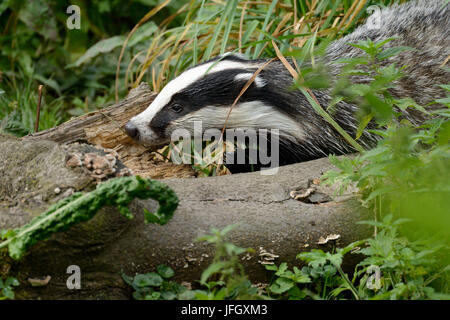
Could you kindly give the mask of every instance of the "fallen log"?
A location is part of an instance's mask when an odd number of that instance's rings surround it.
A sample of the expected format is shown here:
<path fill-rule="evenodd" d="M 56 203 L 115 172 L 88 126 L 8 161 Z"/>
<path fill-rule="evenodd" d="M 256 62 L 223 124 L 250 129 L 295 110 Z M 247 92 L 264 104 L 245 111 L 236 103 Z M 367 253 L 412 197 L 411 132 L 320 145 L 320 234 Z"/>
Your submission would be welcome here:
<path fill-rule="evenodd" d="M 125 99 L 109 107 L 74 118 L 56 127 L 31 134 L 22 138 L 24 140 L 48 140 L 60 143 L 69 143 L 83 141 L 95 145 L 101 145 L 106 148 L 114 148 L 119 145 L 123 145 L 127 146 L 132 145 L 137 146 L 132 139 L 127 136 L 122 129 L 125 123 L 133 116 L 145 110 L 154 99 L 156 95 L 152 92 L 146 83 L 142 83 L 132 90 Z"/>
<path fill-rule="evenodd" d="M 367 218 L 362 210 L 352 200 L 351 194 L 337 198 L 331 189 L 317 186 L 317 191 L 328 196 L 317 203 L 306 203 L 293 199 L 291 191 L 309 187 L 311 182 L 331 167 L 327 158 L 283 167 L 274 175 L 262 175 L 258 172 L 197 179 L 187 178 L 171 178 L 163 181 L 179 195 L 180 203 L 172 220 L 165 226 L 144 224 L 142 213 L 144 207 L 153 212 L 157 204 L 151 200 L 136 200 L 129 206 L 137 216 L 132 220 L 128 220 L 119 215 L 115 208 L 105 207 L 92 220 L 77 225 L 62 233 L 54 234 L 50 239 L 37 243 L 21 261 L 12 261 L 4 250 L 0 251 L 0 275 L 10 274 L 17 275 L 22 284 L 16 292 L 19 298 L 69 299 L 129 299 L 131 290 L 121 279 L 120 272 L 130 275 L 152 271 L 160 264 L 168 265 L 175 270 L 175 280 L 193 282 L 199 279 L 202 271 L 211 263 L 214 252 L 213 246 L 195 241 L 197 237 L 206 234 L 212 227 L 219 228 L 238 223 L 237 227 L 231 232 L 229 240 L 238 246 L 255 248 L 255 252 L 244 256 L 242 262 L 251 281 L 267 283 L 271 275 L 264 267 L 264 251 L 278 256 L 274 263 L 288 262 L 291 266 L 300 264 L 295 257 L 299 252 L 317 248 L 329 250 L 336 246 L 342 246 L 370 235 L 370 229 L 354 222 Z M 95 187 L 96 180 L 92 178 L 92 172 L 83 166 L 67 167 L 68 155 L 76 153 L 96 153 L 104 156 L 104 151 L 85 144 L 60 144 L 50 141 L 30 139 L 21 140 L 0 135 L 0 150 L 9 150 L 0 154 L 0 229 L 9 229 L 22 225 L 60 199 L 76 191 L 90 190 Z M 65 284 L 68 278 L 67 267 L 75 265 L 81 269 L 81 290 L 69 290 Z M 38 279 L 52 277 L 46 286 L 32 287 L 27 279 Z M 345 262 L 354 266 L 360 255 L 352 255 Z M 322 244 L 329 235 L 338 235 L 338 239 Z"/>

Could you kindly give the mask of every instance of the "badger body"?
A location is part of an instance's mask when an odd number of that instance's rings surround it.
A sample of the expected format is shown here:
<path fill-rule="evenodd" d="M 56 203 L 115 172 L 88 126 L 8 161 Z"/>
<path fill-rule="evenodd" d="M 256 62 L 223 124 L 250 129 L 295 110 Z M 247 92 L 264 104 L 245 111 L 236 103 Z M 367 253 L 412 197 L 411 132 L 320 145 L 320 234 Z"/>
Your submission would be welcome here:
<path fill-rule="evenodd" d="M 384 47 L 405 46 L 417 49 L 413 51 L 405 51 L 384 61 L 385 65 L 394 63 L 398 66 L 405 66 L 404 75 L 389 91 L 395 98 L 410 97 L 422 105 L 444 96 L 445 92 L 437 84 L 449 84 L 449 73 L 440 67 L 450 55 L 450 5 L 444 1 L 414 1 L 384 9 L 370 17 L 367 22 L 352 33 L 330 44 L 323 59 L 328 66 L 332 77 L 340 73 L 340 64 L 333 63 L 338 59 L 360 56 L 362 51 L 347 44 L 369 39 L 375 42 L 391 38 L 396 39 L 387 43 Z M 258 69 L 266 63 L 268 59 L 249 60 L 241 55 L 230 54 L 218 57 L 189 69 L 167 84 L 145 111 L 131 119 L 125 126 L 127 133 L 135 139 L 149 146 L 169 144 L 173 132 L 178 129 L 187 129 L 194 137 L 194 122 L 201 121 L 203 131 L 214 128 L 222 130 L 231 106 L 243 87 Z M 333 154 L 342 154 L 354 151 L 351 147 L 333 127 L 314 111 L 304 95 L 298 90 L 292 90 L 293 78 L 281 61 L 275 60 L 266 66 L 257 76 L 233 108 L 226 123 L 228 129 L 278 130 L 280 145 L 280 165 L 305 161 Z M 358 124 L 355 116 L 358 106 L 342 101 L 336 105 L 333 117 L 337 123 L 351 135 L 355 135 Z M 331 98 L 329 90 L 312 90 L 322 108 L 328 106 Z M 365 131 L 358 141 L 364 146 L 369 148 L 377 142 L 377 136 Z M 403 116 L 414 122 L 423 120 L 416 113 L 405 111 Z M 353 81 L 364 83 L 369 80 L 364 77 L 354 77 Z M 379 28 L 373 28 L 376 19 Z"/>

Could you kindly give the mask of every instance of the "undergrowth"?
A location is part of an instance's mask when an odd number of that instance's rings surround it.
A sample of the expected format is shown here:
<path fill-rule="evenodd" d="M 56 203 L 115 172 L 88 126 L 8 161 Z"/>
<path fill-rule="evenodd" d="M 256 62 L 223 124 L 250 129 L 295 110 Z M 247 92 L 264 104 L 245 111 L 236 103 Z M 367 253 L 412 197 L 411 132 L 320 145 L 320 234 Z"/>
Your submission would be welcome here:
<path fill-rule="evenodd" d="M 158 266 L 157 271 L 144 274 L 138 274 L 132 277 L 122 274 L 123 279 L 134 289 L 133 298 L 140 300 L 207 300 L 278 299 L 299 300 L 346 299 L 365 300 L 390 299 L 394 300 L 429 299 L 450 299 L 450 292 L 448 286 L 450 266 L 443 267 L 436 257 L 436 253 L 443 248 L 442 245 L 431 246 L 423 241 L 409 241 L 398 232 L 400 225 L 407 223 L 404 219 L 393 220 L 393 215 L 388 215 L 381 222 L 367 221 L 359 222 L 379 227 L 376 236 L 352 243 L 343 248 L 335 248 L 332 253 L 317 249 L 297 254 L 299 265 L 291 267 L 285 262 L 278 265 L 265 265 L 266 269 L 274 273 L 270 284 L 255 284 L 250 282 L 239 260 L 241 255 L 254 250 L 238 247 L 226 240 L 226 235 L 235 226 L 229 226 L 221 230 L 212 229 L 210 234 L 197 239 L 214 244 L 216 252 L 212 263 L 204 270 L 200 279 L 194 283 L 180 284 L 169 279 L 175 275 L 171 268 L 163 265 Z M 342 265 L 347 255 L 363 255 L 362 261 L 356 265 L 352 273 L 347 274 L 342 270 Z"/>

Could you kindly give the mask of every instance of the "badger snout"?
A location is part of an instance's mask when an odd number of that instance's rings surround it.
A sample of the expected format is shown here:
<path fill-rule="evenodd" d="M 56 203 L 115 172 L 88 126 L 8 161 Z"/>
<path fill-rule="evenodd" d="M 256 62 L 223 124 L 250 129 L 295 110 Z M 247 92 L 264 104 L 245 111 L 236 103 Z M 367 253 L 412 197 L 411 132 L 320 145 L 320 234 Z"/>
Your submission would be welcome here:
<path fill-rule="evenodd" d="M 127 122 L 124 127 L 123 127 L 127 135 L 137 142 L 146 146 L 152 147 L 161 146 L 170 142 L 170 137 L 168 138 L 159 135 L 152 130 L 149 125 L 148 122 L 138 117 L 134 117 Z"/>
<path fill-rule="evenodd" d="M 136 140 L 139 140 L 139 135 L 140 137 L 139 129 L 136 127 L 137 126 L 130 121 L 128 122 L 127 122 L 124 128 L 127 134 L 127 135 Z"/>

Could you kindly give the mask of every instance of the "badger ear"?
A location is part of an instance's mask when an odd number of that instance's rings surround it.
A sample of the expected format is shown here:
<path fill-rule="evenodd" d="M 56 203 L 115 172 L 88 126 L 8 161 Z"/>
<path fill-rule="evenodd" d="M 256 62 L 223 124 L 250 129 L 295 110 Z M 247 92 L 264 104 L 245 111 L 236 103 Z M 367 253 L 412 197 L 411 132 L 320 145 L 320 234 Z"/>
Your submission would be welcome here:
<path fill-rule="evenodd" d="M 241 73 L 237 74 L 234 78 L 235 81 L 243 81 L 247 82 L 249 80 L 253 77 L 254 73 L 248 72 L 244 72 L 246 73 Z M 256 85 L 256 87 L 260 88 L 264 87 L 267 83 L 267 81 L 260 76 L 262 75 L 257 75 L 253 82 L 254 85 Z"/>
<path fill-rule="evenodd" d="M 247 61 L 251 60 L 244 54 L 240 53 L 227 52 L 218 56 L 219 60 L 223 60 L 240 61 Z"/>

